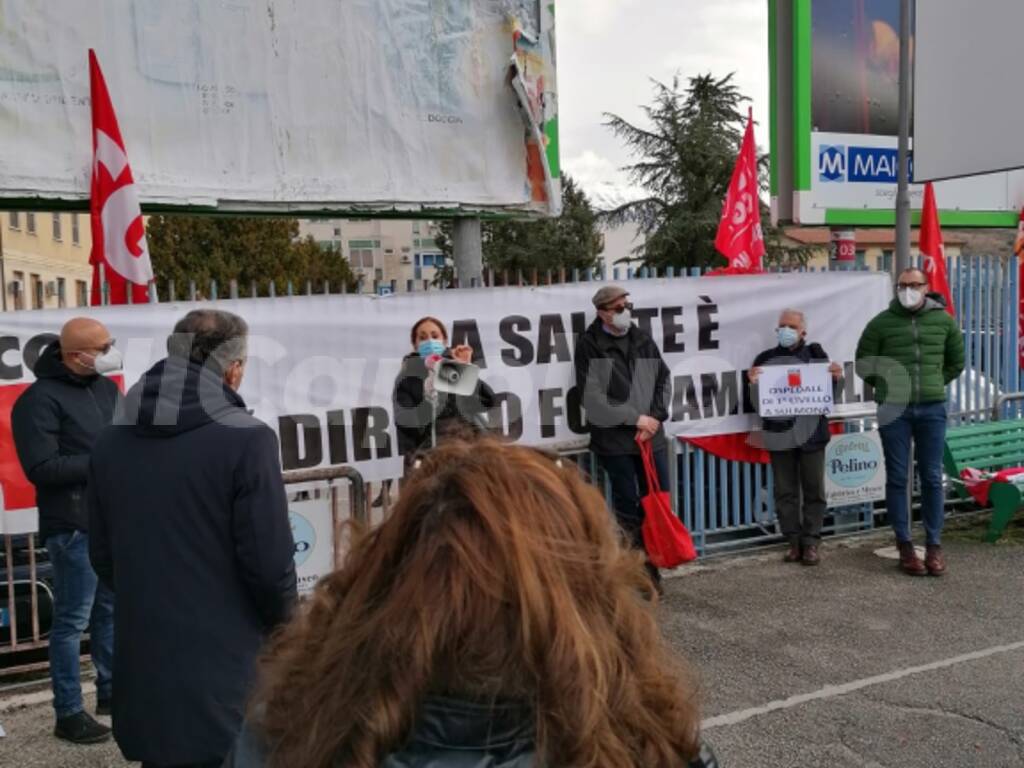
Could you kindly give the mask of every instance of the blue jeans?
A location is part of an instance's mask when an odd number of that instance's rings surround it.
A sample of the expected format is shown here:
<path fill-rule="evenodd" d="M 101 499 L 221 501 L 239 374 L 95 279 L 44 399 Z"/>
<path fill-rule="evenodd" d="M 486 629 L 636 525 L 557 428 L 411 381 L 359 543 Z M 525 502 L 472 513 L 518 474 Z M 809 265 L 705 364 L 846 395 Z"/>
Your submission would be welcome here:
<path fill-rule="evenodd" d="M 926 544 L 939 546 L 944 519 L 944 492 L 942 479 L 944 442 L 947 419 L 945 401 L 903 406 L 882 404 L 878 410 L 879 428 L 884 450 L 886 471 L 886 504 L 888 517 L 899 542 L 911 541 L 908 501 L 911 437 L 914 444 L 922 493 L 922 515 L 926 533 Z"/>
<path fill-rule="evenodd" d="M 45 543 L 52 566 L 54 585 L 54 617 L 49 642 L 50 675 L 54 696 L 54 708 L 59 719 L 83 711 L 79 663 L 82 635 L 89 627 L 91 655 L 97 676 L 96 682 L 98 698 L 110 700 L 113 655 L 113 623 L 114 597 L 112 592 L 100 583 L 90 564 L 88 549 L 88 536 L 80 531 L 50 535 Z"/>
<path fill-rule="evenodd" d="M 643 550 L 642 527 L 644 516 L 641 500 L 648 490 L 642 458 L 638 455 L 598 455 L 598 459 L 608 476 L 611 487 L 612 505 L 618 522 L 636 548 Z M 654 463 L 662 491 L 670 491 L 668 474 L 667 450 L 663 448 L 653 452 Z"/>

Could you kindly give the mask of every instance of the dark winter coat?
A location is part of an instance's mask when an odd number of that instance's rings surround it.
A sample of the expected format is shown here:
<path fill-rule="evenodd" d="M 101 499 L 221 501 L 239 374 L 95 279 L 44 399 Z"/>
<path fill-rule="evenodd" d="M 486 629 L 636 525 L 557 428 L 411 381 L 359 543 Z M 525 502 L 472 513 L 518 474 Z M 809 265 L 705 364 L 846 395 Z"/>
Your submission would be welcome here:
<path fill-rule="evenodd" d="M 874 317 L 865 328 L 858 343 L 855 357 L 857 374 L 873 388 L 876 402 L 902 404 L 944 402 L 946 398 L 945 386 L 958 378 L 964 369 L 964 346 L 962 333 L 957 323 L 945 310 L 945 302 L 941 294 L 929 293 L 922 308 L 911 312 L 894 299 L 888 308 Z"/>
<path fill-rule="evenodd" d="M 623 455 L 640 453 L 635 438 L 637 431 L 636 424 L 640 416 L 649 416 L 663 423 L 669 419 L 670 373 L 656 344 L 648 333 L 632 325 L 622 344 L 604 330 L 602 321 L 598 318 L 590 325 L 577 342 L 574 358 L 576 384 L 580 392 L 590 432 L 590 447 L 595 453 L 605 455 Z M 656 451 L 666 445 L 663 427 L 651 442 Z"/>
<path fill-rule="evenodd" d="M 115 593 L 115 654 L 113 680 L 113 725 L 115 737 L 126 759 L 173 765 L 215 761 L 227 755 L 242 723 L 244 707 L 254 679 L 256 659 L 269 632 L 287 619 L 296 597 L 293 543 L 275 433 L 247 412 L 243 400 L 208 369 L 174 358 L 157 363 L 130 391 L 114 423 L 95 443 L 89 483 L 90 557 L 97 574 Z"/>
<path fill-rule="evenodd" d="M 36 490 L 41 543 L 54 534 L 76 531 L 88 532 L 86 493 L 90 455 L 96 436 L 110 424 L 120 395 L 117 385 L 108 378 L 97 375 L 83 377 L 71 372 L 62 361 L 59 341 L 54 341 L 44 349 L 34 368 L 36 380 L 16 401 L 11 416 L 13 436 L 19 459 L 25 474 Z"/>
<path fill-rule="evenodd" d="M 481 704 L 447 698 L 430 698 L 427 702 L 409 740 L 402 749 L 386 757 L 379 768 L 539 768 L 535 751 L 533 718 L 529 711 L 517 705 Z M 265 768 L 264 750 L 254 729 L 247 724 L 223 768 Z M 718 763 L 711 750 L 705 747 L 698 759 L 690 763 L 686 768 L 718 768 Z"/>
<path fill-rule="evenodd" d="M 764 448 L 770 451 L 781 451 L 801 448 L 807 452 L 823 448 L 830 440 L 827 416 L 816 416 L 799 416 L 791 418 L 768 418 L 762 420 L 762 437 Z M 828 363 L 830 358 L 820 344 L 814 343 L 808 344 L 802 341 L 794 348 L 775 347 L 761 352 L 755 359 L 751 368 L 781 365 L 804 365 L 814 363 Z M 833 380 L 833 396 L 837 397 L 842 385 L 842 380 Z M 756 384 L 751 386 L 752 400 L 758 402 L 758 389 Z"/>
<path fill-rule="evenodd" d="M 429 448 L 435 433 L 438 441 L 444 436 L 467 426 L 473 429 L 482 429 L 485 423 L 480 421 L 495 404 L 494 391 L 481 379 L 478 383 L 476 392 L 473 396 L 438 395 L 436 407 L 424 397 L 424 387 L 428 372 L 424 359 L 417 353 L 411 353 L 405 357 L 393 391 L 393 413 L 397 432 L 400 455 L 408 456 L 419 450 Z M 431 427 L 436 418 L 436 430 Z"/>

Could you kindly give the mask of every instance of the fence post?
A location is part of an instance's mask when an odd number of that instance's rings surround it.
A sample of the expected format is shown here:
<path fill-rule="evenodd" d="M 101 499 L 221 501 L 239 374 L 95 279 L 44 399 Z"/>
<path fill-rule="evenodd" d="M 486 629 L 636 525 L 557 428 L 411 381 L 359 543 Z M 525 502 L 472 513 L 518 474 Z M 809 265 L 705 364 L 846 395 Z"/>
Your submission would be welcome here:
<path fill-rule="evenodd" d="M 330 281 L 326 279 L 323 282 L 323 295 L 330 295 Z"/>
<path fill-rule="evenodd" d="M 406 291 L 409 293 L 413 293 L 415 290 L 415 281 L 412 279 L 408 279 L 406 285 Z"/>
<path fill-rule="evenodd" d="M 268 295 L 272 298 L 276 297 L 276 286 L 274 280 L 270 280 L 268 288 Z"/>
<path fill-rule="evenodd" d="M 229 295 L 231 299 L 238 299 L 239 297 L 238 280 L 233 278 L 229 283 Z"/>
<path fill-rule="evenodd" d="M 105 306 L 110 303 L 109 288 L 109 284 L 106 279 L 105 268 L 105 264 L 100 262 L 99 269 L 100 291 L 101 306 Z"/>
<path fill-rule="evenodd" d="M 294 286 L 292 280 L 287 280 L 287 295 L 290 297 L 294 296 Z"/>
<path fill-rule="evenodd" d="M 216 301 L 218 298 L 218 286 L 216 280 L 211 280 L 210 285 L 210 295 L 209 299 L 212 301 Z"/>
<path fill-rule="evenodd" d="M 176 288 L 175 281 L 172 279 L 168 281 L 168 301 L 172 303 L 176 301 Z"/>
<path fill-rule="evenodd" d="M 250 298 L 257 298 L 258 294 L 258 290 L 257 281 L 253 279 L 250 284 Z"/>
<path fill-rule="evenodd" d="M 189 293 L 190 301 L 195 302 L 197 297 L 196 284 L 194 280 L 190 280 L 189 285 Z"/>
<path fill-rule="evenodd" d="M 309 279 L 307 279 L 306 284 L 306 295 L 311 297 L 312 293 L 312 281 Z"/>
<path fill-rule="evenodd" d="M 148 284 L 148 299 L 150 303 L 158 303 L 159 300 L 156 282 L 155 280 Z"/>

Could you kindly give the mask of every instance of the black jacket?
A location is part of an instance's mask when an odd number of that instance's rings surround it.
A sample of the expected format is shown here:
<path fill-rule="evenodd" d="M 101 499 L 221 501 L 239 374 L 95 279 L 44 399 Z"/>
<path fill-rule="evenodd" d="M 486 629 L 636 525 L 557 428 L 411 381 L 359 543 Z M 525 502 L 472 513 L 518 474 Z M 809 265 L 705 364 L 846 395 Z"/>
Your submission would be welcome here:
<path fill-rule="evenodd" d="M 582 395 L 582 400 L 591 436 L 590 447 L 595 453 L 607 455 L 639 454 L 639 449 L 635 441 L 637 421 L 642 414 L 664 422 L 669 419 L 670 373 L 652 336 L 632 325 L 625 338 L 625 353 L 614 338 L 603 329 L 602 322 L 598 317 L 578 339 L 574 357 L 576 384 Z M 665 446 L 664 427 L 651 442 L 655 450 Z"/>
<path fill-rule="evenodd" d="M 764 448 L 769 451 L 781 451 L 799 448 L 809 451 L 823 448 L 830 440 L 827 416 L 804 416 L 762 419 L 762 436 Z M 761 352 L 754 360 L 751 368 L 780 365 L 803 365 L 811 363 L 828 363 L 830 358 L 820 344 L 801 341 L 796 348 L 786 348 L 779 346 Z M 842 379 L 833 380 L 833 395 L 837 396 L 842 386 Z M 752 385 L 751 390 L 752 402 L 757 403 L 758 394 L 757 385 Z"/>
<path fill-rule="evenodd" d="M 481 379 L 478 383 L 476 393 L 471 396 L 439 395 L 436 407 L 436 430 L 431 428 L 435 418 L 434 407 L 424 396 L 424 383 L 429 373 L 424 360 L 418 353 L 411 353 L 403 359 L 401 371 L 396 379 L 393 394 L 393 412 L 398 438 L 399 454 L 408 456 L 421 449 L 429 448 L 435 431 L 439 441 L 444 435 L 467 425 L 480 430 L 483 426 L 480 420 L 495 403 L 494 391 Z"/>
<path fill-rule="evenodd" d="M 115 647 L 112 728 L 125 758 L 171 765 L 220 760 L 228 752 L 241 725 L 257 659 L 267 634 L 286 619 L 296 598 L 294 550 L 276 437 L 270 428 L 248 414 L 241 399 L 208 369 L 175 358 L 158 363 L 130 390 L 112 425 L 95 444 L 89 482 L 90 558 L 99 578 L 115 592 Z"/>
<path fill-rule="evenodd" d="M 52 534 L 75 531 L 88 532 L 86 489 L 90 453 L 97 435 L 110 424 L 120 395 L 117 385 L 108 378 L 96 375 L 84 377 L 72 373 L 63 363 L 59 341 L 54 341 L 44 349 L 35 366 L 36 381 L 17 399 L 12 411 L 12 429 L 19 460 L 28 479 L 36 488 L 41 543 Z"/>
<path fill-rule="evenodd" d="M 538 768 L 534 742 L 534 726 L 531 713 L 520 706 L 512 704 L 482 704 L 447 698 L 433 697 L 428 700 L 407 744 L 383 760 L 380 768 Z M 247 723 L 223 768 L 265 768 L 264 750 L 257 733 Z M 705 747 L 698 759 L 690 763 L 686 768 L 718 768 L 718 763 L 710 749 Z"/>

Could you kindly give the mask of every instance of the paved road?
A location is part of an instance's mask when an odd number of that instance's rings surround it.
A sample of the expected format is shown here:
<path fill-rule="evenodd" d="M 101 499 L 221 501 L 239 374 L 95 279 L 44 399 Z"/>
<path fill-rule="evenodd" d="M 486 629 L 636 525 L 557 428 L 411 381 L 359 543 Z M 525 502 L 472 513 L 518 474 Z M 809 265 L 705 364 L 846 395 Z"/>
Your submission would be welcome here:
<path fill-rule="evenodd" d="M 705 685 L 706 735 L 728 768 L 831 768 L 895 766 L 902 768 L 997 768 L 1024 765 L 1024 548 L 947 542 L 950 573 L 942 579 L 906 577 L 872 552 L 886 541 L 876 538 L 846 547 L 826 549 L 824 564 L 815 570 L 781 563 L 779 556 L 727 560 L 671 583 L 663 623 L 671 640 L 699 669 Z"/>
<path fill-rule="evenodd" d="M 814 570 L 780 563 L 780 554 L 722 560 L 667 580 L 667 595 L 659 610 L 668 636 L 698 669 L 703 680 L 707 736 L 728 768 L 1010 768 L 1024 765 L 1024 547 L 954 542 L 947 544 L 950 574 L 942 579 L 911 579 L 898 574 L 893 561 L 879 558 L 873 551 L 887 543 L 880 537 L 826 548 L 824 565 Z M 94 768 L 126 765 L 112 745 L 76 748 L 62 745 L 50 736 L 50 710 L 45 703 L 9 712 L 0 700 L 0 721 L 9 733 L 0 743 L 0 765 L 30 768 Z"/>

